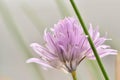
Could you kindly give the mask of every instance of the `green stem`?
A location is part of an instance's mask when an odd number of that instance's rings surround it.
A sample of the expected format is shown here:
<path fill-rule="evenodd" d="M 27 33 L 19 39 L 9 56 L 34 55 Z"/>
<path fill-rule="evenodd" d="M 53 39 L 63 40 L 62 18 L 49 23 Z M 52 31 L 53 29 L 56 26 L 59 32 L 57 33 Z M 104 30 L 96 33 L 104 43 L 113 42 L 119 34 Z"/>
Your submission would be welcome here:
<path fill-rule="evenodd" d="M 96 58 L 98 64 L 102 72 L 105 79 L 105 80 L 109 80 L 109 78 L 105 70 L 100 58 L 94 44 L 90 35 L 83 20 L 79 11 L 74 1 L 75 0 L 70 0 L 70 2 L 78 18 L 80 23 L 81 23 L 83 29 L 86 35 L 88 35 L 88 40 L 91 47 L 93 51 Z"/>
<path fill-rule="evenodd" d="M 76 71 L 75 71 L 71 72 L 71 73 L 73 80 L 77 80 L 76 73 Z"/>

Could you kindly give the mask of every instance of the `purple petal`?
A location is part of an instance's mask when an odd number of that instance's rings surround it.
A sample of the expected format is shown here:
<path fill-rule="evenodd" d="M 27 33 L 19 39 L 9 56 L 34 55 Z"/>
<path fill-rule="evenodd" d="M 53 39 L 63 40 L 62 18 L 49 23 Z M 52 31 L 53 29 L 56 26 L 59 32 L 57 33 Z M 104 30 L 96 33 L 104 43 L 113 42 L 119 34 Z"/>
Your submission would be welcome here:
<path fill-rule="evenodd" d="M 98 48 L 97 50 L 99 54 L 99 55 L 101 58 L 108 55 L 116 55 L 117 54 L 117 50 L 111 49 L 106 49 L 110 47 L 109 46 L 105 46 L 104 44 L 104 48 L 102 47 Z M 95 59 L 95 57 L 93 53 L 90 54 L 86 56 L 90 59 Z"/>
<path fill-rule="evenodd" d="M 30 45 L 36 53 L 45 58 L 51 59 L 55 58 L 56 55 L 55 55 L 47 50 L 48 49 L 43 48 L 43 47 L 36 43 L 33 43 Z"/>
<path fill-rule="evenodd" d="M 36 63 L 42 65 L 42 66 L 52 68 L 51 66 L 46 63 L 44 63 L 46 62 L 37 58 L 31 58 L 27 60 L 26 63 Z"/>

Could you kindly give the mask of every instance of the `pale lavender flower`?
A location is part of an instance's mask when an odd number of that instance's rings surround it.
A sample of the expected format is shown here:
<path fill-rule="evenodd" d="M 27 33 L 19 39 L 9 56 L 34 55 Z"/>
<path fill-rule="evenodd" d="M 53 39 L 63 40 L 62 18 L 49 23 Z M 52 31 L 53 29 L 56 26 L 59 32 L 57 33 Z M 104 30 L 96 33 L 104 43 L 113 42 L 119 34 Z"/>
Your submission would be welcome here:
<path fill-rule="evenodd" d="M 71 72 L 76 70 L 77 67 L 84 58 L 87 57 L 89 59 L 95 59 L 94 55 L 91 48 L 90 47 L 87 38 L 86 34 L 85 36 L 82 29 L 75 18 L 70 18 L 70 17 L 68 18 L 63 19 L 65 20 L 60 20 L 56 25 L 55 23 L 54 28 L 51 29 L 52 33 L 48 32 L 45 29 L 44 38 L 44 39 L 46 43 L 45 47 L 42 46 L 37 43 L 32 43 L 31 46 L 34 50 L 39 56 L 39 58 L 31 58 L 27 60 L 27 63 L 34 62 L 39 64 L 43 66 L 44 67 L 54 68 L 67 71 L 67 72 Z M 96 28 L 95 31 L 92 27 L 92 25 L 90 25 L 89 32 L 92 38 L 100 56 L 101 57 L 105 56 L 109 54 L 116 54 L 117 51 L 113 49 L 109 49 L 111 48 L 107 45 L 102 44 L 107 40 L 106 37 L 100 37 L 100 34 Z"/>

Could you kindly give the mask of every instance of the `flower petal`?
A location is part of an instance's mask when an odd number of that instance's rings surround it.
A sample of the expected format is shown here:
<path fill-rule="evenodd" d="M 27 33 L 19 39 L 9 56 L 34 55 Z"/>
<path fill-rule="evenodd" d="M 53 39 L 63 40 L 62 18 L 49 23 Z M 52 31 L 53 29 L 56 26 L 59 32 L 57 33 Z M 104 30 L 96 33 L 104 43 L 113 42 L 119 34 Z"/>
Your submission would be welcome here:
<path fill-rule="evenodd" d="M 37 43 L 33 43 L 30 45 L 36 53 L 43 57 L 48 59 L 52 59 L 55 58 L 55 55 L 47 50 L 47 49 L 41 46 Z"/>
<path fill-rule="evenodd" d="M 101 48 L 101 47 L 97 49 L 98 52 L 100 57 L 102 58 L 103 57 L 109 55 L 116 55 L 117 54 L 117 50 L 112 49 L 108 49 L 107 50 L 108 46 L 104 46 L 104 48 Z M 93 53 L 90 53 L 90 54 L 86 56 L 90 59 L 95 59 L 95 57 Z M 105 50 L 105 48 L 106 48 L 106 49 Z"/>
<path fill-rule="evenodd" d="M 31 58 L 27 60 L 26 63 L 32 63 L 32 62 L 42 65 L 42 66 L 51 68 L 53 68 L 44 61 L 37 58 Z"/>

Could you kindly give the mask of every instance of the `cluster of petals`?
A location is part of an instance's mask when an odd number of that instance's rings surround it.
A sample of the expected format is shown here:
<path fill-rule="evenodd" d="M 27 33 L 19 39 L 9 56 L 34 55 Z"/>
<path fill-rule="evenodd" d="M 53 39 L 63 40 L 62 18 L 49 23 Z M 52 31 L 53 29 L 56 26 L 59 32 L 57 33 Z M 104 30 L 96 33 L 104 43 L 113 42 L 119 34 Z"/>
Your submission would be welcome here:
<path fill-rule="evenodd" d="M 88 41 L 87 36 L 88 35 L 85 35 L 81 27 L 76 19 L 72 17 L 69 17 L 62 20 L 60 20 L 57 24 L 56 23 L 52 29 L 51 27 L 51 32 L 49 32 L 46 30 L 45 29 L 44 35 L 44 39 L 46 43 L 45 46 L 42 46 L 37 43 L 32 43 L 31 46 L 33 49 L 39 56 L 38 58 L 31 58 L 27 60 L 27 64 L 28 63 L 34 62 L 39 64 L 43 66 L 44 67 L 50 68 L 54 68 L 67 71 L 67 72 L 71 72 L 76 70 L 77 67 L 84 58 L 93 59 L 94 61 L 95 57 L 91 48 Z M 100 37 L 100 32 L 99 34 L 98 28 L 94 29 L 93 28 L 91 24 L 90 23 L 89 32 L 91 37 L 98 52 L 100 57 L 103 57 L 110 54 L 114 55 L 118 52 L 115 50 L 110 48 L 110 46 L 104 44 L 105 41 L 109 39 L 106 38 L 106 36 L 102 37 Z"/>

